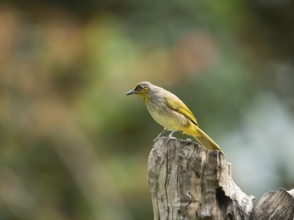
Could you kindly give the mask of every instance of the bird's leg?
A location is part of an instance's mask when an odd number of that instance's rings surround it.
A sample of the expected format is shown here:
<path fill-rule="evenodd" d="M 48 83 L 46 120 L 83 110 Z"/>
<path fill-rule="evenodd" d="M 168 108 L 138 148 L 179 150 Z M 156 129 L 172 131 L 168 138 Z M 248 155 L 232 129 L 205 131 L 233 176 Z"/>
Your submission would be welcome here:
<path fill-rule="evenodd" d="M 168 138 L 169 140 L 172 136 L 173 138 L 173 134 L 177 131 L 176 130 L 172 130 L 170 134 L 169 133 Z"/>
<path fill-rule="evenodd" d="M 167 137 L 164 142 L 166 144 L 167 144 L 169 140 L 173 137 L 173 135 L 176 131 L 177 130 L 172 130 L 171 132 Z"/>
<path fill-rule="evenodd" d="M 159 133 L 157 137 L 152 141 L 155 142 L 156 142 L 159 137 L 168 129 L 164 128 L 164 130 Z"/>

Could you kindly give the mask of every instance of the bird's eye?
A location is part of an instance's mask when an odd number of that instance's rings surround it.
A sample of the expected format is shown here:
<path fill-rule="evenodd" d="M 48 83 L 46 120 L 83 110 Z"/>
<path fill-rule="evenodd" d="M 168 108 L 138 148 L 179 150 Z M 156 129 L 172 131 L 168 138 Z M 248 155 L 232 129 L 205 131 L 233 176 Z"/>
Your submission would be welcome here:
<path fill-rule="evenodd" d="M 143 86 L 141 85 L 136 85 L 138 86 L 134 89 L 137 91 L 141 91 L 143 88 Z"/>

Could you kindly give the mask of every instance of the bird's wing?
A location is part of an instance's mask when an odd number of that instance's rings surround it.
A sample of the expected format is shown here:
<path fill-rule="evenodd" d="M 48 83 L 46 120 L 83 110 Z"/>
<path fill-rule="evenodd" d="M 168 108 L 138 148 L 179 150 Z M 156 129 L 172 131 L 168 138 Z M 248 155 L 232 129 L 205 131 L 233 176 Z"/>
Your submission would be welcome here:
<path fill-rule="evenodd" d="M 193 123 L 196 125 L 198 125 L 198 124 L 195 117 L 191 111 L 179 98 L 175 97 L 176 98 L 165 98 L 165 102 L 168 107 L 173 110 L 174 110 L 183 115 Z"/>

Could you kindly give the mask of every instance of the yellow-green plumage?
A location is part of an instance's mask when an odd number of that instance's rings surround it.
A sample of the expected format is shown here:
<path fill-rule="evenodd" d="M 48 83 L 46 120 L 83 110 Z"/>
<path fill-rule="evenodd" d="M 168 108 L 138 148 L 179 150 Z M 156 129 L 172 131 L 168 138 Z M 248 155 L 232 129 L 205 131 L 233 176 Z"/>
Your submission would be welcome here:
<path fill-rule="evenodd" d="M 192 136 L 200 143 L 207 148 L 211 150 L 217 150 L 221 151 L 220 147 L 206 134 L 199 128 L 195 117 L 188 107 L 174 94 L 160 87 L 154 85 L 148 82 L 142 82 L 137 84 L 134 88 L 127 93 L 127 95 L 136 94 L 142 97 L 150 114 L 154 120 L 166 129 L 172 131 L 179 131 Z"/>

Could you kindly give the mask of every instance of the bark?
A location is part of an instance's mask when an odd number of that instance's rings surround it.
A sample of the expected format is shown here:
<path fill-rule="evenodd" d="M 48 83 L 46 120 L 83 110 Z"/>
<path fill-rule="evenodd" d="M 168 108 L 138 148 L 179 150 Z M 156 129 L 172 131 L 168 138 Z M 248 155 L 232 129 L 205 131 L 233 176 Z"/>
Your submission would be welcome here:
<path fill-rule="evenodd" d="M 252 201 L 254 197 L 246 194 L 233 182 L 231 171 L 231 164 L 227 162 L 224 155 L 218 151 L 211 151 L 201 146 L 194 143 L 173 138 L 166 142 L 166 138 L 162 137 L 155 142 L 148 159 L 148 180 L 151 194 L 154 216 L 154 220 L 183 220 L 206 219 L 214 219 L 218 220 L 227 219 L 254 219 L 270 219 L 274 211 L 279 218 L 272 219 L 289 219 L 282 216 L 293 216 L 293 197 L 284 190 L 279 190 L 277 194 L 273 193 L 266 194 L 260 201 L 254 211 Z M 280 202 L 272 208 L 268 208 L 276 201 Z M 265 209 L 267 209 L 269 215 L 263 215 Z M 284 201 L 288 206 L 283 205 Z M 285 211 L 285 207 L 287 207 L 287 212 Z M 279 214 L 276 210 L 280 210 Z"/>
<path fill-rule="evenodd" d="M 149 176 L 149 183 L 152 199 L 154 215 L 154 220 L 199 219 L 249 219 L 250 213 L 253 207 L 252 202 L 253 196 L 249 196 L 242 192 L 238 186 L 233 182 L 231 174 L 231 166 L 225 159 L 224 155 L 217 151 L 211 151 L 194 143 L 175 139 L 171 139 L 165 144 L 165 138 L 160 138 L 155 143 L 149 156 L 148 166 Z"/>
<path fill-rule="evenodd" d="M 288 192 L 284 189 L 279 189 L 275 191 L 270 191 L 264 194 L 257 204 L 252 213 L 252 215 L 251 219 L 265 219 L 263 220 L 272 219 L 293 220 L 294 218 L 294 199 L 292 194 L 291 196 L 291 191 Z"/>

